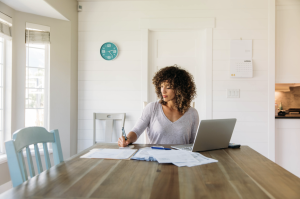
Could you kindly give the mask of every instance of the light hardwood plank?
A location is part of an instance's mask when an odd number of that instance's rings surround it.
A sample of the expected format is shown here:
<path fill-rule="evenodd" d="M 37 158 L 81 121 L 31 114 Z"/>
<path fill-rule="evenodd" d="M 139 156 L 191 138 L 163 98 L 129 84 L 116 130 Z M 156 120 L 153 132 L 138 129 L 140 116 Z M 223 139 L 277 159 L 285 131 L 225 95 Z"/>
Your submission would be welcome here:
<path fill-rule="evenodd" d="M 235 161 L 238 166 L 260 186 L 269 193 L 275 198 L 298 198 L 300 194 L 300 190 L 297 188 L 300 186 L 300 182 L 299 178 L 285 170 L 283 168 L 267 159 L 267 158 L 260 155 L 255 151 L 250 148 L 245 146 L 238 150 L 233 150 L 225 149 L 226 153 Z"/>

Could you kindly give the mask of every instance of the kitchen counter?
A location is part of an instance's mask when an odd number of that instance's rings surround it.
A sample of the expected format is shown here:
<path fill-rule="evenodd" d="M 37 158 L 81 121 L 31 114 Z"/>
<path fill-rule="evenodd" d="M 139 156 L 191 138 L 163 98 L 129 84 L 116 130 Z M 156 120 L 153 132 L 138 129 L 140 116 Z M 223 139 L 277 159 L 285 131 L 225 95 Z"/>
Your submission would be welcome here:
<path fill-rule="evenodd" d="M 300 119 L 300 114 L 287 114 L 284 116 L 275 116 L 275 119 Z"/>

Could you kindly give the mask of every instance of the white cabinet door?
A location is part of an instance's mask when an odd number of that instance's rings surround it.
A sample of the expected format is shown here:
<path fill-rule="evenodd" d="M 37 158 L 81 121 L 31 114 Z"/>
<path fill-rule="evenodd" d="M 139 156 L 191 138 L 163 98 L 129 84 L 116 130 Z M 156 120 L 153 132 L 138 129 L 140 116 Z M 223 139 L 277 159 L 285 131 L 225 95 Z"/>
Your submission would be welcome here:
<path fill-rule="evenodd" d="M 297 2 L 289 0 L 284 1 L 278 1 L 276 4 L 276 66 L 276 83 L 300 83 L 300 1 Z"/>
<path fill-rule="evenodd" d="M 275 162 L 290 172 L 299 177 L 300 177 L 300 143 L 299 145 L 300 139 L 300 119 L 276 119 L 275 123 L 276 125 L 276 134 L 275 141 L 276 139 L 275 156 Z"/>

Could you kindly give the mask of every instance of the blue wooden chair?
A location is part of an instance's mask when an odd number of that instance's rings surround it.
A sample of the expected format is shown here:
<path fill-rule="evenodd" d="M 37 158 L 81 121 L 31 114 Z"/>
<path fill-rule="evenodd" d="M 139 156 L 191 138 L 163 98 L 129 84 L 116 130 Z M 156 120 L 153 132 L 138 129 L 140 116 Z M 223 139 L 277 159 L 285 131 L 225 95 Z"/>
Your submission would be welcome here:
<path fill-rule="evenodd" d="M 27 170 L 26 169 L 23 156 L 23 149 L 26 148 L 26 153 L 28 165 L 28 168 L 31 178 L 35 176 L 35 172 L 31 156 L 29 145 L 34 145 L 35 154 L 36 160 L 37 170 L 39 174 L 43 171 L 38 145 L 38 143 L 43 143 L 43 147 L 46 167 L 48 170 L 51 166 L 48 150 L 47 143 L 52 143 L 54 164 L 56 165 L 63 162 L 63 157 L 59 135 L 58 130 L 53 130 L 49 132 L 43 127 L 27 127 L 17 131 L 12 135 L 13 139 L 5 142 L 7 157 L 8 164 L 13 187 L 17 186 L 28 180 Z"/>

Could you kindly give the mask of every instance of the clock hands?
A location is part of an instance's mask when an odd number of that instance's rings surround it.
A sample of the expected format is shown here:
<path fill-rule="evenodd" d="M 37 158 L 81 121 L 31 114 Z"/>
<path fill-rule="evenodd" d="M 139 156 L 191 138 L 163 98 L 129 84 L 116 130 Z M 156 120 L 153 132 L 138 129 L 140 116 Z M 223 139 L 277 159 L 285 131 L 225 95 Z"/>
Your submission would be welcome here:
<path fill-rule="evenodd" d="M 115 44 L 108 42 L 107 42 L 103 44 L 100 49 L 100 55 L 101 55 L 103 59 L 107 60 L 111 60 L 115 59 L 118 54 L 118 50 L 116 46 L 115 45 Z"/>

